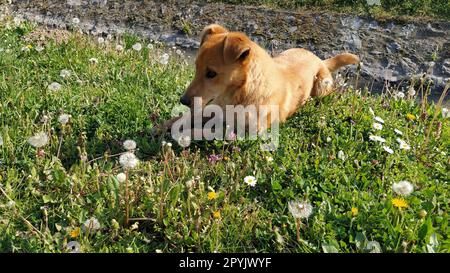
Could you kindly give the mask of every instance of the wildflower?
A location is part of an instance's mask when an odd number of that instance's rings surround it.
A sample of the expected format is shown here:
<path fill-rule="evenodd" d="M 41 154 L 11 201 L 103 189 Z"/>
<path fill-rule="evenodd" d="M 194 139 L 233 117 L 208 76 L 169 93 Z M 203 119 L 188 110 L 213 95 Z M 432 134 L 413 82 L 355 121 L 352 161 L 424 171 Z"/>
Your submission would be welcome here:
<path fill-rule="evenodd" d="M 406 150 L 410 150 L 411 147 L 403 140 L 399 138 L 396 139 L 396 140 L 399 144 L 400 145 L 400 149 Z"/>
<path fill-rule="evenodd" d="M 71 117 L 71 115 L 67 114 L 61 114 L 58 118 L 58 120 L 62 125 L 66 125 L 69 121 Z"/>
<path fill-rule="evenodd" d="M 394 132 L 399 135 L 403 135 L 403 133 L 399 130 L 398 129 L 394 129 Z"/>
<path fill-rule="evenodd" d="M 116 177 L 118 181 L 118 182 L 122 183 L 126 181 L 126 174 L 124 173 L 119 173 Z"/>
<path fill-rule="evenodd" d="M 442 116 L 443 118 L 447 118 L 450 117 L 450 114 L 449 109 L 444 107 L 441 111 L 442 111 Z"/>
<path fill-rule="evenodd" d="M 373 141 L 377 141 L 383 143 L 387 141 L 383 138 L 379 136 L 374 135 L 370 135 L 369 138 L 369 139 Z"/>
<path fill-rule="evenodd" d="M 381 253 L 381 248 L 380 244 L 376 241 L 368 241 L 366 246 L 365 249 L 367 251 L 371 253 Z"/>
<path fill-rule="evenodd" d="M 178 143 L 181 147 L 185 147 L 184 148 L 189 146 L 191 142 L 191 137 L 188 135 L 183 135 L 185 136 L 180 136 L 180 138 L 178 139 Z"/>
<path fill-rule="evenodd" d="M 221 218 L 221 214 L 219 210 L 214 212 L 213 211 L 213 215 L 214 219 L 220 219 Z"/>
<path fill-rule="evenodd" d="M 28 139 L 28 143 L 34 147 L 39 148 L 44 146 L 48 144 L 49 139 L 47 134 L 43 132 L 40 132 L 33 136 Z"/>
<path fill-rule="evenodd" d="M 172 143 L 164 141 L 161 142 L 161 143 L 163 147 L 168 147 L 168 148 L 172 147 Z"/>
<path fill-rule="evenodd" d="M 403 196 L 407 196 L 411 194 L 413 191 L 413 186 L 410 182 L 406 181 L 401 181 L 397 183 L 393 183 L 392 188 L 395 193 Z"/>
<path fill-rule="evenodd" d="M 115 50 L 119 52 L 123 51 L 124 49 L 122 45 L 118 44 L 117 46 L 116 44 Z"/>
<path fill-rule="evenodd" d="M 390 147 L 383 145 L 383 149 L 390 154 L 393 154 L 394 152 Z"/>
<path fill-rule="evenodd" d="M 159 58 L 158 62 L 163 65 L 167 65 L 169 61 L 170 55 L 166 53 L 165 53 Z"/>
<path fill-rule="evenodd" d="M 312 205 L 306 202 L 292 201 L 291 200 L 288 204 L 288 208 L 293 217 L 298 219 L 305 218 L 305 219 L 309 217 L 312 213 L 313 208 Z"/>
<path fill-rule="evenodd" d="M 137 51 L 141 51 L 142 47 L 141 43 L 137 43 L 133 45 L 132 48 L 133 50 Z"/>
<path fill-rule="evenodd" d="M 269 156 L 266 156 L 265 158 L 267 162 L 273 162 L 274 158 L 273 160 L 273 157 Z"/>
<path fill-rule="evenodd" d="M 99 221 L 95 218 L 92 217 L 84 222 L 83 227 L 83 231 L 94 231 L 94 232 L 100 229 L 100 225 Z"/>
<path fill-rule="evenodd" d="M 208 159 L 209 163 L 213 163 L 212 164 L 220 160 L 220 157 L 217 155 L 209 155 Z"/>
<path fill-rule="evenodd" d="M 393 198 L 395 199 L 391 199 L 393 200 L 391 201 L 394 206 L 398 208 L 406 208 L 408 207 L 408 203 L 403 199 L 399 198 Z"/>
<path fill-rule="evenodd" d="M 179 49 L 177 49 L 175 53 L 180 56 L 184 55 L 183 54 L 183 52 Z"/>
<path fill-rule="evenodd" d="M 66 69 L 64 69 L 60 71 L 60 75 L 62 78 L 66 78 L 71 76 L 71 71 Z"/>
<path fill-rule="evenodd" d="M 414 97 L 416 93 L 415 89 L 411 87 L 408 91 L 409 92 L 407 92 L 410 97 Z"/>
<path fill-rule="evenodd" d="M 122 154 L 119 158 L 119 162 L 122 167 L 126 169 L 132 169 L 136 167 L 139 163 L 139 161 L 135 155 L 131 152 L 129 152 Z"/>
<path fill-rule="evenodd" d="M 207 196 L 208 200 L 212 200 L 217 199 L 217 195 L 216 192 L 212 191 L 210 192 L 209 192 Z"/>
<path fill-rule="evenodd" d="M 44 50 L 45 48 L 41 46 L 36 46 L 35 50 L 38 52 L 40 52 Z"/>
<path fill-rule="evenodd" d="M 75 228 L 77 229 L 73 229 L 70 233 L 70 237 L 73 238 L 77 238 L 79 236 L 80 232 L 80 228 Z"/>
<path fill-rule="evenodd" d="M 384 124 L 384 120 L 380 117 L 379 116 L 375 116 L 374 119 L 378 122 L 382 124 Z"/>
<path fill-rule="evenodd" d="M 381 123 L 373 123 L 372 127 L 377 130 L 382 130 L 383 126 Z"/>
<path fill-rule="evenodd" d="M 403 99 L 405 97 L 405 93 L 401 92 L 397 92 L 395 95 L 395 98 L 398 99 Z"/>
<path fill-rule="evenodd" d="M 131 151 L 136 149 L 137 145 L 135 141 L 131 140 L 126 140 L 125 142 L 124 140 L 123 146 L 127 151 Z"/>
<path fill-rule="evenodd" d="M 233 132 L 230 132 L 228 136 L 228 140 L 232 140 L 232 141 L 236 140 L 237 136 L 235 132 L 231 131 Z"/>
<path fill-rule="evenodd" d="M 29 52 L 30 50 L 30 48 L 26 46 L 25 46 L 21 48 L 21 51 L 25 52 Z"/>
<path fill-rule="evenodd" d="M 337 155 L 337 157 L 343 161 L 347 160 L 346 159 L 346 156 L 344 152 L 341 150 L 340 150 Z"/>
<path fill-rule="evenodd" d="M 357 216 L 359 211 L 358 212 L 358 208 L 354 207 L 351 208 L 351 213 L 353 217 Z"/>
<path fill-rule="evenodd" d="M 331 142 L 332 141 L 331 137 L 327 137 L 326 140 L 327 142 Z"/>
<path fill-rule="evenodd" d="M 406 120 L 407 119 L 410 121 L 412 121 L 416 119 L 415 115 L 414 115 L 410 113 L 409 112 L 406 116 Z"/>
<path fill-rule="evenodd" d="M 59 91 L 61 88 L 61 84 L 57 83 L 58 82 L 55 82 L 51 83 L 48 87 L 48 89 L 51 91 Z"/>
<path fill-rule="evenodd" d="M 102 37 L 98 37 L 97 42 L 100 44 L 104 44 L 105 43 L 105 39 Z"/>
<path fill-rule="evenodd" d="M 80 23 L 80 19 L 76 17 L 72 19 L 72 23 L 76 25 Z"/>
<path fill-rule="evenodd" d="M 89 61 L 91 64 L 98 64 L 98 62 L 99 62 L 97 58 L 90 58 Z"/>
<path fill-rule="evenodd" d="M 195 183 L 195 179 L 191 179 L 186 182 L 186 186 L 189 190 L 190 189 L 194 187 L 196 182 Z"/>
<path fill-rule="evenodd" d="M 81 247 L 80 243 L 79 243 L 76 241 L 70 241 L 69 243 L 68 241 L 66 248 L 69 252 L 70 253 L 80 253 L 81 251 Z"/>
<path fill-rule="evenodd" d="M 427 216 L 427 211 L 423 209 L 419 211 L 419 217 L 423 219 L 424 218 Z"/>
<path fill-rule="evenodd" d="M 245 183 L 250 186 L 253 187 L 255 187 L 257 182 L 257 179 L 253 176 L 246 176 L 244 179 L 244 183 Z"/>

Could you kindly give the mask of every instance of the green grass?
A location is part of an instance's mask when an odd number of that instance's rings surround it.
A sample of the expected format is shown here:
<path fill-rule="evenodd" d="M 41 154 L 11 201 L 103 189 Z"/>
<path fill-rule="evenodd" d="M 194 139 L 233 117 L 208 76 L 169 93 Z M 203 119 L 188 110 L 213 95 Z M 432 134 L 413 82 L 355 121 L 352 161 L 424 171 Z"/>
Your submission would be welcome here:
<path fill-rule="evenodd" d="M 161 138 L 154 139 L 150 136 L 151 128 L 168 117 L 193 74 L 192 68 L 173 52 L 168 65 L 158 64 L 157 59 L 166 50 L 162 48 L 148 49 L 144 40 L 142 52 L 129 49 L 139 39 L 132 36 L 122 37 L 126 50 L 120 53 L 115 51 L 115 40 L 100 47 L 93 38 L 71 33 L 68 43 L 57 45 L 48 38 L 44 51 L 37 52 L 35 43 L 28 53 L 21 48 L 29 44 L 22 39 L 36 28 L 25 23 L 19 26 L 0 23 L 0 136 L 4 139 L 0 151 L 0 252 L 66 252 L 68 241 L 79 241 L 82 252 L 214 252 L 320 252 L 324 251 L 363 252 L 366 241 L 378 241 L 383 252 L 449 252 L 449 183 L 450 121 L 437 112 L 435 105 L 426 105 L 426 118 L 421 119 L 421 109 L 413 99 L 395 100 L 386 96 L 375 96 L 350 90 L 310 102 L 285 124 L 281 126 L 281 146 L 272 153 L 260 151 L 258 141 L 198 142 L 183 150 L 175 142 L 172 148 L 161 149 Z M 140 165 L 129 173 L 129 192 L 126 196 L 126 183 L 119 183 L 115 176 L 122 171 L 117 157 L 106 157 L 125 151 L 121 144 L 126 138 L 137 141 Z M 295 199 L 306 200 L 314 206 L 313 214 L 301 224 L 299 241 L 296 237 L 296 221 L 288 210 L 288 202 Z M 392 183 L 408 179 L 414 186 L 415 191 L 405 199 L 410 207 L 403 209 L 393 207 L 391 200 L 399 197 L 392 191 Z M 385 153 L 380 144 L 369 141 L 373 120 L 369 108 L 386 121 L 383 129 L 377 133 L 386 139 L 394 154 Z M 26 140 L 41 130 L 52 135 L 43 155 L 37 156 L 36 151 Z M 408 151 L 399 150 L 393 128 L 401 130 L 412 149 Z M 76 231 L 91 217 L 98 219 L 100 227 L 99 231 Z M 130 218 L 141 218 L 138 225 L 124 226 L 127 196 L 129 200 Z M 57 120 L 61 113 L 72 114 L 71 122 L 63 127 Z M 243 177 L 253 175 L 259 180 L 254 188 L 243 183 Z M 47 85 L 58 81 L 63 87 L 58 91 L 49 91 Z M 214 164 L 207 162 L 210 154 L 222 155 L 222 159 Z M 71 69 L 72 75 L 64 80 L 59 74 L 62 69 Z M 207 195 L 213 189 L 218 195 L 217 199 L 209 200 Z M 428 144 L 424 145 L 427 128 L 432 129 Z M 346 161 L 336 158 L 340 149 L 346 154 Z M 189 189 L 185 183 L 195 177 L 195 185 Z M 59 159 L 57 155 L 60 135 L 63 139 Z M 98 58 L 98 64 L 90 64 L 89 58 Z M 50 118 L 47 123 L 40 122 L 44 114 Z M 83 153 L 87 155 L 90 162 L 80 160 Z M 406 120 L 407 113 L 414 115 L 414 120 Z M 358 215 L 352 215 L 351 208 L 358 208 Z M 221 218 L 215 219 L 212 214 L 218 211 Z M 436 112 L 435 123 L 430 122 Z"/>
<path fill-rule="evenodd" d="M 271 7 L 275 7 L 293 9 L 316 9 L 320 10 L 327 9 L 333 11 L 375 16 L 376 17 L 386 17 L 407 16 L 414 17 L 418 16 L 431 17 L 447 20 L 450 20 L 450 1 L 446 0 L 378 0 L 295 0 L 291 1 L 277 0 L 265 0 L 261 1 L 253 0 L 209 0 L 212 1 L 236 4 L 261 5 L 266 5 Z M 370 4 L 379 2 L 381 5 Z"/>

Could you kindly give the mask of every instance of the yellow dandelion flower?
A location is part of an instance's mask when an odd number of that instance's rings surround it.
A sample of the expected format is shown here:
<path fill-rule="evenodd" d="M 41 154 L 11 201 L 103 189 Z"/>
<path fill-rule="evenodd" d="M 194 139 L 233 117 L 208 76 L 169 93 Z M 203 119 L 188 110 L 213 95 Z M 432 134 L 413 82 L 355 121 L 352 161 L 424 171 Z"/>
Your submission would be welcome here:
<path fill-rule="evenodd" d="M 77 228 L 75 229 L 70 232 L 70 236 L 71 238 L 75 238 L 79 236 L 80 232 L 80 228 Z"/>
<path fill-rule="evenodd" d="M 33 46 L 30 44 L 29 43 L 26 47 L 29 49 L 32 49 Z"/>
<path fill-rule="evenodd" d="M 412 121 L 416 119 L 415 115 L 414 115 L 410 113 L 409 112 L 406 116 L 406 120 L 407 119 L 410 121 Z"/>
<path fill-rule="evenodd" d="M 359 211 L 358 212 L 358 208 L 354 207 L 351 208 L 351 213 L 353 217 L 357 216 Z"/>
<path fill-rule="evenodd" d="M 407 208 L 408 206 L 408 204 L 406 200 L 399 198 L 394 198 L 393 200 L 392 198 L 392 203 L 395 207 L 400 208 Z"/>
<path fill-rule="evenodd" d="M 208 198 L 208 200 L 213 200 L 217 198 L 217 196 L 216 192 L 212 191 L 210 192 L 209 192 L 207 196 Z"/>
<path fill-rule="evenodd" d="M 227 156 L 225 156 L 222 158 L 226 161 L 229 161 L 231 159 Z"/>
<path fill-rule="evenodd" d="M 221 214 L 220 211 L 217 211 L 213 212 L 213 217 L 216 219 L 220 219 L 221 218 Z"/>

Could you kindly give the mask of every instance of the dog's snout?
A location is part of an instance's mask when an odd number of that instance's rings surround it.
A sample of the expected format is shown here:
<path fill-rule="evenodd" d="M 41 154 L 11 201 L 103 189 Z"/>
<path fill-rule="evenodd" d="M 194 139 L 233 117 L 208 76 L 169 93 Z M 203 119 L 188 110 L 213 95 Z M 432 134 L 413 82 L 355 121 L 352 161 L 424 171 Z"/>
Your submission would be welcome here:
<path fill-rule="evenodd" d="M 184 95 L 184 96 L 181 97 L 180 102 L 182 104 L 188 106 L 190 105 L 190 98 Z"/>

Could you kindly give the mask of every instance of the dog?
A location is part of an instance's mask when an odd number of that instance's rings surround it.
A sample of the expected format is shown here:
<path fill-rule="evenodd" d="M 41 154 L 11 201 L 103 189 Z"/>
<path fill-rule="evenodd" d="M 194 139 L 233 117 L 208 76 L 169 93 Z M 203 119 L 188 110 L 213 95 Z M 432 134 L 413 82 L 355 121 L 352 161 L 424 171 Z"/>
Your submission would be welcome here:
<path fill-rule="evenodd" d="M 194 78 L 180 100 L 181 104 L 192 107 L 194 97 L 201 97 L 202 107 L 209 105 L 216 105 L 225 110 L 227 105 L 256 105 L 257 108 L 264 105 L 278 105 L 278 113 L 268 113 L 277 116 L 277 121 L 283 122 L 292 115 L 312 97 L 322 97 L 334 92 L 332 72 L 344 66 L 359 63 L 359 59 L 355 54 L 343 53 L 328 59 L 322 60 L 310 51 L 299 48 L 289 49 L 274 57 L 270 56 L 268 52 L 259 46 L 243 33 L 232 32 L 216 23 L 205 27 L 201 35 L 201 41 L 195 64 L 196 71 Z M 268 129 L 271 124 L 257 117 L 258 130 Z M 162 127 L 168 129 L 179 118 L 174 118 L 164 123 Z"/>

